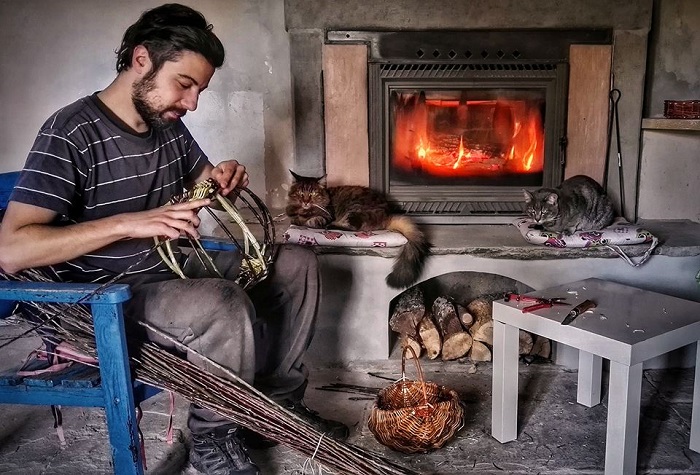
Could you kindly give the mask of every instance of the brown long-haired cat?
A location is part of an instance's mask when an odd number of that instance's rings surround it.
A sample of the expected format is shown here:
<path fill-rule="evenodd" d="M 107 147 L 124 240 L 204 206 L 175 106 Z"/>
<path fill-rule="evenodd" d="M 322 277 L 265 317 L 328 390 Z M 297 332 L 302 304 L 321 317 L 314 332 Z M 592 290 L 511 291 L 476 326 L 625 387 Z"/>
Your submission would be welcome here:
<path fill-rule="evenodd" d="M 386 281 L 388 285 L 394 288 L 403 288 L 413 284 L 418 280 L 423 269 L 425 260 L 430 250 L 430 245 L 423 233 L 410 218 L 392 213 L 391 207 L 383 194 L 367 187 L 351 185 L 337 186 L 327 186 L 325 177 L 307 177 L 296 174 L 290 170 L 294 179 L 288 193 L 286 213 L 290 218 L 292 224 L 314 228 L 333 228 L 345 230 L 362 231 L 389 230 L 398 232 L 404 235 L 408 241 L 403 247 Z"/>

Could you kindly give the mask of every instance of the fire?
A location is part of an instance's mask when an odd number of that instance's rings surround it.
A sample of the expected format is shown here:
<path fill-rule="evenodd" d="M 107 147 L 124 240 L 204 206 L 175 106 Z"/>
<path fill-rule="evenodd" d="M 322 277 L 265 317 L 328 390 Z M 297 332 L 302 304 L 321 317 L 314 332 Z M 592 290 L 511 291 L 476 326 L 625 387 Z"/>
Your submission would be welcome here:
<path fill-rule="evenodd" d="M 392 151 L 392 163 L 394 167 L 412 173 L 417 170 L 433 176 L 465 177 L 542 172 L 544 165 L 544 135 L 540 101 L 523 99 L 469 100 L 453 100 L 448 97 L 441 99 L 426 99 L 424 94 L 398 94 L 393 110 Z"/>

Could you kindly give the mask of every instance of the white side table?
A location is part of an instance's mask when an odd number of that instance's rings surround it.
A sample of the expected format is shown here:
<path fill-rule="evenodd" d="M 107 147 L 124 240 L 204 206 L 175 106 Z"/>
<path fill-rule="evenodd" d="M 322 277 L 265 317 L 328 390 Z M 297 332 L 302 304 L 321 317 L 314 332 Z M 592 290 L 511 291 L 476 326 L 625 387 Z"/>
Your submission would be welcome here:
<path fill-rule="evenodd" d="M 492 402 L 492 434 L 501 444 L 517 438 L 518 370 L 518 332 L 522 329 L 570 346 L 579 350 L 577 401 L 590 408 L 601 401 L 602 358 L 610 360 L 605 468 L 605 474 L 635 474 L 636 466 L 643 362 L 683 346 L 700 341 L 700 302 L 695 302 L 598 279 L 587 279 L 527 294 L 547 298 L 564 297 L 570 306 L 556 306 L 539 310 L 533 313 L 523 313 L 522 309 L 534 302 L 495 301 L 493 307 L 494 328 Z M 690 449 L 700 453 L 700 351 L 697 351 L 690 440 Z M 560 324 L 571 308 L 587 299 L 597 302 L 597 308 L 581 315 L 569 325 Z"/>

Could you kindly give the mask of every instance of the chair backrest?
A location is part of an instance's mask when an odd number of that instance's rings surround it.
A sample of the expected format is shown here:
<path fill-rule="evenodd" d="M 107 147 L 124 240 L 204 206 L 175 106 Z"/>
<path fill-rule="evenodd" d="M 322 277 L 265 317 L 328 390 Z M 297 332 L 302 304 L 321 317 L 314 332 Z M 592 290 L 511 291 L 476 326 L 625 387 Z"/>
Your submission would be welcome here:
<path fill-rule="evenodd" d="M 19 176 L 20 172 L 0 173 L 0 222 L 7 206 L 10 194 Z M 16 302 L 0 300 L 0 320 L 10 315 L 14 308 Z"/>
<path fill-rule="evenodd" d="M 8 202 L 10 194 L 19 176 L 20 172 L 9 172 L 0 174 L 0 210 L 6 209 Z M 0 219 L 1 221 L 1 214 Z"/>

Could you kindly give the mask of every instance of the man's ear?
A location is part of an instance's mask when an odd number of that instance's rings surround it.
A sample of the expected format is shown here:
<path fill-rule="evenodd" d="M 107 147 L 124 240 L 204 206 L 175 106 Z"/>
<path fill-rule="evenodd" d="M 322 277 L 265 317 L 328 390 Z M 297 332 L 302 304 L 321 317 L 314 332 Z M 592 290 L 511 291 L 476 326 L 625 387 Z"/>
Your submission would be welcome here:
<path fill-rule="evenodd" d="M 150 60 L 150 56 L 146 47 L 142 45 L 137 45 L 134 49 L 132 55 L 131 67 L 134 71 L 140 75 L 143 75 L 151 70 L 152 64 Z"/>

